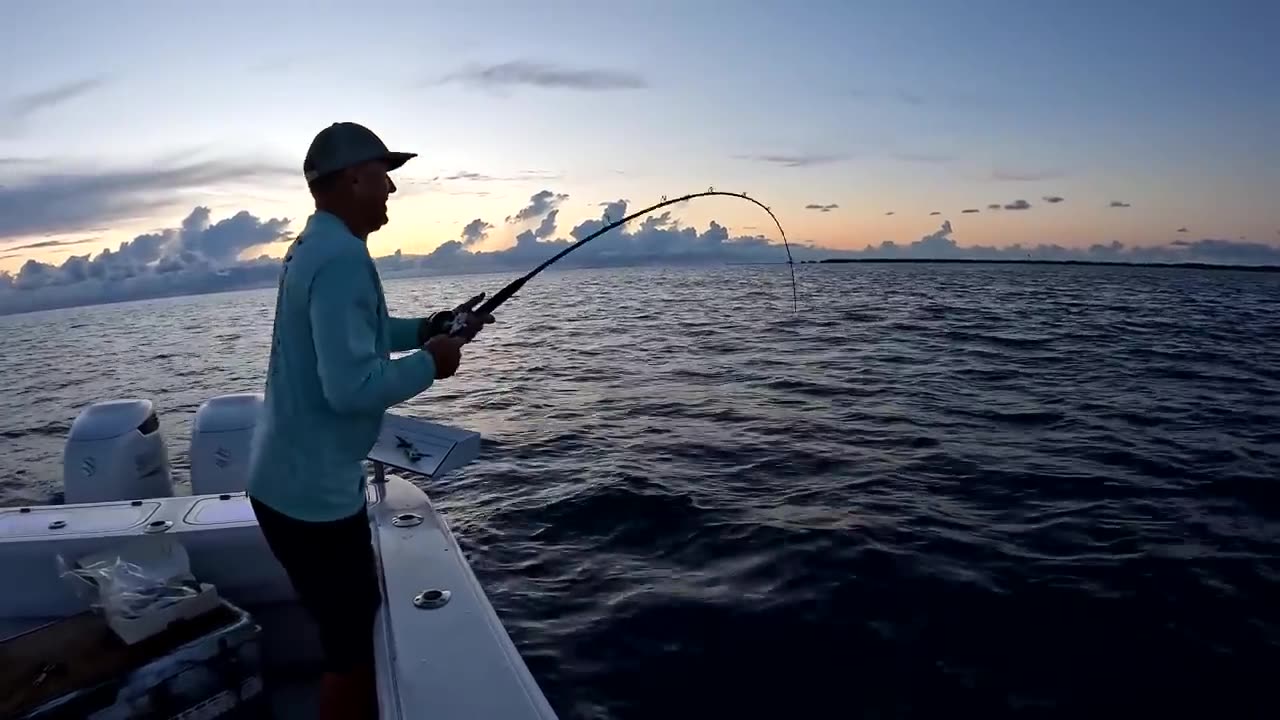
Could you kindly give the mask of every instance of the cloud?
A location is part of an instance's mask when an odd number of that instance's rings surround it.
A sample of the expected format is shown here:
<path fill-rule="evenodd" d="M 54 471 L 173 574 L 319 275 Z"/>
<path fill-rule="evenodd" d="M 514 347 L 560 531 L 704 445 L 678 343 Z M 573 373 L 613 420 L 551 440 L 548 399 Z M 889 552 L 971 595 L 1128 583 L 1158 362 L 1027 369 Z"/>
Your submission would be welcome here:
<path fill-rule="evenodd" d="M 976 208 L 968 208 L 961 211 L 964 214 L 980 213 L 980 210 Z"/>
<path fill-rule="evenodd" d="M 805 209 L 814 210 L 819 212 L 826 213 L 839 208 L 838 204 L 833 203 L 831 204 L 820 204 L 813 203 L 805 205 Z"/>
<path fill-rule="evenodd" d="M 278 275 L 279 261 L 260 257 L 248 261 L 241 258 L 247 251 L 290 240 L 289 218 L 262 220 L 245 211 L 212 223 L 209 208 L 197 207 L 184 219 L 180 227 L 139 236 L 96 255 L 75 255 L 56 265 L 29 259 L 16 274 L 0 273 L 0 313 L 234 289 L 273 282 Z"/>
<path fill-rule="evenodd" d="M 23 165 L 29 165 L 45 161 L 41 159 L 26 157 L 0 157 L 0 167 Z"/>
<path fill-rule="evenodd" d="M 8 253 L 23 250 L 42 249 L 73 246 L 96 242 L 98 238 L 84 238 L 86 239 L 68 240 L 48 240 L 18 245 L 0 248 L 0 250 Z"/>
<path fill-rule="evenodd" d="M 295 169 L 255 162 L 208 161 L 181 165 L 96 171 L 82 170 L 0 178 L 0 238 L 82 231 L 110 223 L 138 217 L 173 204 L 183 191 L 213 187 L 221 184 L 297 177 Z"/>
<path fill-rule="evenodd" d="M 1114 200 L 1110 202 L 1109 207 L 1116 208 L 1127 208 L 1132 207 L 1130 203 Z"/>
<path fill-rule="evenodd" d="M 888 211 L 884 214 L 887 216 L 891 216 L 895 214 L 895 211 Z"/>
<path fill-rule="evenodd" d="M 433 178 L 433 181 L 441 179 L 451 181 L 496 182 L 518 182 L 534 180 L 551 180 L 558 179 L 559 175 L 548 171 L 534 170 L 524 170 L 510 176 L 496 176 L 465 170 L 441 177 Z"/>
<path fill-rule="evenodd" d="M 1184 233 L 1188 232 L 1188 228 L 1186 227 L 1181 227 L 1175 232 Z"/>
<path fill-rule="evenodd" d="M 102 77 L 91 77 L 65 83 L 32 93 L 19 95 L 0 105 L 0 127 L 7 127 L 11 130 L 15 130 L 33 115 L 43 110 L 49 109 L 79 97 L 103 85 L 106 79 Z"/>
<path fill-rule="evenodd" d="M 713 220 L 705 231 L 682 226 L 670 210 L 634 220 L 583 246 L 557 264 L 557 268 L 678 263 L 720 263 L 727 260 L 771 262 L 785 262 L 786 254 L 777 239 L 756 235 L 733 237 L 726 227 Z M 630 204 L 626 199 L 599 203 L 600 217 L 583 221 L 570 230 L 567 238 L 551 239 L 548 229 L 553 227 L 558 208 L 549 211 L 538 230 L 525 230 L 518 234 L 514 245 L 505 249 L 486 252 L 470 251 L 458 241 L 446 242 L 424 257 L 398 254 L 377 260 L 381 270 L 390 274 L 407 276 L 501 271 L 524 271 L 627 214 Z M 794 259 L 817 260 L 834 251 L 792 241 L 791 248 Z"/>
<path fill-rule="evenodd" d="M 0 314 L 47 308 L 271 286 L 278 280 L 280 259 L 253 255 L 253 248 L 289 240 L 289 219 L 259 220 L 246 211 L 212 224 L 208 209 L 196 207 L 178 228 L 140 236 L 96 256 L 75 256 L 58 265 L 29 260 L 16 274 L 0 273 Z M 557 268 L 617 265 L 720 263 L 727 261 L 784 262 L 787 255 L 777 239 L 755 234 L 733 236 L 726 227 L 713 220 L 705 230 L 684 226 L 668 211 L 629 222 L 586 245 L 557 264 Z M 600 215 L 575 225 L 565 237 L 555 237 L 560 208 L 548 209 L 535 227 L 520 232 L 513 247 L 484 252 L 475 249 L 495 226 L 479 217 L 471 221 L 456 236 L 426 255 L 412 255 L 399 251 L 376 259 L 386 277 L 526 270 L 626 214 L 631 203 L 621 199 L 599 204 Z M 817 260 L 834 251 L 792 240 L 791 251 L 795 260 Z"/>
<path fill-rule="evenodd" d="M 1042 199 L 1046 202 L 1051 204 L 1055 204 L 1063 202 L 1065 198 L 1058 196 L 1044 196 Z"/>
<path fill-rule="evenodd" d="M 837 162 L 844 159 L 844 155 L 832 153 L 784 154 L 769 154 L 756 154 L 736 155 L 737 159 L 773 164 L 785 167 L 807 167 Z"/>
<path fill-rule="evenodd" d="M 534 232 L 535 237 L 539 239 L 545 239 L 553 237 L 556 230 L 556 225 L 559 209 L 553 209 L 542 220 L 539 226 Z"/>
<path fill-rule="evenodd" d="M 506 222 L 513 224 L 540 218 L 547 213 L 552 210 L 569 197 L 566 193 L 561 195 L 545 189 L 534 194 L 530 198 L 530 204 L 515 214 L 506 218 Z"/>
<path fill-rule="evenodd" d="M 992 203 L 987 206 L 987 210 L 1000 210 L 1002 206 L 998 203 Z"/>
<path fill-rule="evenodd" d="M 1054 169 L 1033 170 L 1025 171 L 1001 169 L 993 170 L 992 179 L 999 181 L 1022 182 L 1029 182 L 1061 178 L 1066 174 L 1060 170 Z"/>
<path fill-rule="evenodd" d="M 933 211 L 929 213 L 930 216 L 934 216 L 941 215 L 941 211 Z"/>
<path fill-rule="evenodd" d="M 461 234 L 463 247 L 468 247 L 479 243 L 488 238 L 488 231 L 494 229 L 493 225 L 479 218 L 476 218 L 464 227 Z"/>
<path fill-rule="evenodd" d="M 607 91 L 641 89 L 649 86 L 647 80 L 638 74 L 614 70 L 586 68 L 567 68 L 548 63 L 521 60 L 487 65 L 472 65 L 449 74 L 440 79 L 439 83 L 457 82 L 469 86 L 490 89 L 500 89 L 518 86 L 585 91 Z"/>
<path fill-rule="evenodd" d="M 1025 210 L 1031 207 L 1030 203 L 1023 199 L 1019 199 L 1004 205 L 1003 208 L 1007 210 Z"/>
<path fill-rule="evenodd" d="M 402 192 L 416 193 L 427 192 L 450 195 L 486 197 L 491 194 L 488 190 L 476 189 L 490 183 L 545 181 L 559 179 L 560 175 L 554 172 L 542 170 L 522 170 L 510 175 L 499 176 L 468 170 L 460 170 L 446 175 L 438 175 L 428 178 L 415 177 L 411 174 L 403 174 L 397 177 L 396 181 Z"/>
<path fill-rule="evenodd" d="M 1121 243 L 1095 244 L 1086 248 L 1070 248 L 1052 244 L 1025 246 L 1019 244 L 1008 247 L 962 246 L 955 240 L 953 226 L 946 220 L 937 231 L 908 244 L 898 244 L 890 240 L 863 250 L 832 253 L 830 257 L 860 258 L 1009 260 L 1104 261 L 1108 262 L 1185 263 L 1191 262 L 1233 265 L 1280 265 L 1280 246 L 1253 242 L 1243 242 L 1221 239 L 1179 240 L 1163 246 L 1144 246 L 1128 247 Z"/>

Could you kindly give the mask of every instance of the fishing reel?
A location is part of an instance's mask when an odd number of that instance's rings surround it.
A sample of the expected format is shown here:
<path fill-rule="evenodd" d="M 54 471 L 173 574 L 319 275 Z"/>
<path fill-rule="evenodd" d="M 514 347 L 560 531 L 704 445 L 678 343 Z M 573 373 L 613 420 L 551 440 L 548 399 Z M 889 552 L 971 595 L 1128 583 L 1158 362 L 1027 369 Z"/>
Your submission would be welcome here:
<path fill-rule="evenodd" d="M 455 337 L 460 337 L 469 342 L 473 339 L 474 335 L 469 328 L 470 312 L 464 311 L 453 312 L 453 316 L 449 331 L 449 335 Z"/>
<path fill-rule="evenodd" d="M 426 335 L 430 337 L 441 334 L 446 334 L 469 341 L 474 338 L 474 334 L 469 327 L 469 320 L 475 312 L 475 306 L 486 297 L 486 293 L 482 292 L 451 310 L 436 311 L 427 318 L 428 329 Z"/>

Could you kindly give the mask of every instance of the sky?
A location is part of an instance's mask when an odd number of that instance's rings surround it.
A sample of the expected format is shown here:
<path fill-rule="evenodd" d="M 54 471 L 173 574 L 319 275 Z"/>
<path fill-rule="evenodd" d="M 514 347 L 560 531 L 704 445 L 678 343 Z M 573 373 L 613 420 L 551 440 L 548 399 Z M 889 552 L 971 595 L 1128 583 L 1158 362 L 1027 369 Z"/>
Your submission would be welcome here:
<path fill-rule="evenodd" d="M 1270 2 L 1013 2 L 648 0 L 642 3 L 531 2 L 331 2 L 107 3 L 14 1 L 0 4 L 0 280 L 0 311 L 126 295 L 176 291 L 185 283 L 274 282 L 274 265 L 313 208 L 299 169 L 311 137 L 330 122 L 349 119 L 371 127 L 390 147 L 421 154 L 398 171 L 390 224 L 370 238 L 370 250 L 387 265 L 433 271 L 515 266 L 548 256 L 606 214 L 711 187 L 748 193 L 770 206 L 806 258 L 850 254 L 1095 256 L 1280 263 L 1280 97 L 1274 77 L 1280 65 L 1280 5 Z M 657 255 L 779 259 L 777 230 L 761 208 L 731 197 L 692 200 L 642 228 L 637 220 L 595 252 L 632 260 Z"/>

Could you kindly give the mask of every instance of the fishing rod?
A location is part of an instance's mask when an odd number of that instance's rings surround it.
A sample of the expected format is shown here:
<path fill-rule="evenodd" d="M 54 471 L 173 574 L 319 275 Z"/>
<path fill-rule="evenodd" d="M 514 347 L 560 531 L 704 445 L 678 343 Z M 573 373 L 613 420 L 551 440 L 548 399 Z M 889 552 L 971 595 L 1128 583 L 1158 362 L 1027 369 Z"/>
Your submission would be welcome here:
<path fill-rule="evenodd" d="M 765 211 L 775 223 L 782 238 L 793 285 L 793 311 L 798 311 L 798 295 L 793 261 L 784 228 L 769 207 L 744 193 L 717 191 L 713 187 L 707 190 L 688 194 L 672 199 L 663 196 L 659 202 L 630 214 L 616 221 L 608 222 L 605 226 L 581 239 L 540 264 L 525 275 L 511 282 L 477 307 L 472 307 L 484 297 L 483 292 L 454 309 L 450 335 L 470 340 L 474 336 L 467 328 L 468 314 L 490 314 L 514 295 L 531 279 L 548 267 L 584 244 L 634 219 L 651 213 L 664 207 L 687 201 L 694 198 L 713 196 L 735 197 L 753 203 Z"/>

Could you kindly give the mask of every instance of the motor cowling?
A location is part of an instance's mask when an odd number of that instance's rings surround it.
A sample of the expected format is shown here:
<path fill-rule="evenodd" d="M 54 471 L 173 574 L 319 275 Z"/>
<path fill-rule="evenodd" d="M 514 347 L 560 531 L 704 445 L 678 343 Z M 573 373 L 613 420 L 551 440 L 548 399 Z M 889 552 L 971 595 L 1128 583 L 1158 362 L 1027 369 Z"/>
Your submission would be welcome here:
<path fill-rule="evenodd" d="M 263 395 L 259 393 L 234 393 L 212 398 L 204 403 L 197 412 L 192 431 L 190 456 L 192 494 L 238 493 L 246 490 L 248 469 L 253 437 L 263 407 Z"/>
<path fill-rule="evenodd" d="M 84 409 L 72 424 L 64 450 L 63 486 L 65 503 L 86 503 L 173 496 L 174 492 L 165 438 L 152 402 L 146 399 L 120 399 L 95 403 Z"/>

